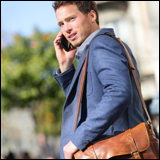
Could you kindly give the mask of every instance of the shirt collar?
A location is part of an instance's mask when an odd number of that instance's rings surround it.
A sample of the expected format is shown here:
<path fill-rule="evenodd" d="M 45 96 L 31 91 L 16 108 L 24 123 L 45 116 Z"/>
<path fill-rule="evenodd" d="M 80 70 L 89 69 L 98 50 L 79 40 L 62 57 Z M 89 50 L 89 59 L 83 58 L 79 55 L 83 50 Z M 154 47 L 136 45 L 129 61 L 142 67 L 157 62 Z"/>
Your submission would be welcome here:
<path fill-rule="evenodd" d="M 89 35 L 86 39 L 81 45 L 80 47 L 77 47 L 76 57 L 74 58 L 79 59 L 80 59 L 80 58 L 82 54 L 82 52 L 87 45 L 88 47 L 88 45 L 94 37 L 99 31 L 101 29 L 99 29 L 95 31 Z"/>

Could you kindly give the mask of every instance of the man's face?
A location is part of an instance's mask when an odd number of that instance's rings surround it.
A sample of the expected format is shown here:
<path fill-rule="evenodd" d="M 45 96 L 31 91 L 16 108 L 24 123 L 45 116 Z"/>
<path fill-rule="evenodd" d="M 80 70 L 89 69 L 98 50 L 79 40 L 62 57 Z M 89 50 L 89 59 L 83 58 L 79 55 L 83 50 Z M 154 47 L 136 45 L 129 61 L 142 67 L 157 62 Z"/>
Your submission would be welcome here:
<path fill-rule="evenodd" d="M 92 32 L 92 25 L 91 16 L 88 15 L 90 14 L 84 14 L 80 12 L 76 5 L 68 4 L 70 5 L 66 5 L 62 6 L 56 10 L 56 15 L 58 22 L 59 25 L 61 29 L 62 34 L 66 37 L 69 42 L 75 47 L 80 46 L 83 42 Z"/>

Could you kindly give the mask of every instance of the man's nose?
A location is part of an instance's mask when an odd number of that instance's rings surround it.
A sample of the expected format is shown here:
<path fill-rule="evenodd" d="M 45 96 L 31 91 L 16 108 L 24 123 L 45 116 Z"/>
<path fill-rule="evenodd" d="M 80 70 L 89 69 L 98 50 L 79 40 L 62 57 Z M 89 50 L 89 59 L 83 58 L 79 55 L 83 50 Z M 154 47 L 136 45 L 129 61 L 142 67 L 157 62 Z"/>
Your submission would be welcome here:
<path fill-rule="evenodd" d="M 72 28 L 69 24 L 65 24 L 64 29 L 65 32 L 69 34 L 70 32 L 71 34 Z"/>

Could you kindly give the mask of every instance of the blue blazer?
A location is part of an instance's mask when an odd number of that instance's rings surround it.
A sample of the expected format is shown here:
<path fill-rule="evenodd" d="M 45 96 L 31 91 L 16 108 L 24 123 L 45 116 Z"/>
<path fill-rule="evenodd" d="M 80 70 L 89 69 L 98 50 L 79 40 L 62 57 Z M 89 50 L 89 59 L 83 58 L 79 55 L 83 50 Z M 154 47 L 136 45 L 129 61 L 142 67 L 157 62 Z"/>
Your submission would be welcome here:
<path fill-rule="evenodd" d="M 83 49 L 79 50 L 81 56 L 78 62 L 78 65 L 76 69 L 72 66 L 65 72 L 61 74 L 54 74 L 55 79 L 56 79 L 64 91 L 66 96 L 66 100 L 63 109 L 63 115 L 61 135 L 60 157 L 63 158 L 63 148 L 70 140 L 81 150 L 85 149 L 88 145 L 102 139 L 115 135 L 124 131 L 129 128 L 133 127 L 139 123 L 145 121 L 143 116 L 143 112 L 139 98 L 133 79 L 129 70 L 128 63 L 123 49 L 119 43 L 114 39 L 108 36 L 104 35 L 96 36 L 96 35 L 106 33 L 110 33 L 114 35 L 114 31 L 111 29 L 101 29 L 96 32 L 95 36 L 92 35 L 92 39 L 87 38 L 83 44 Z M 85 86 L 81 110 L 78 123 L 78 127 L 74 133 L 74 124 L 76 116 L 77 102 L 79 91 L 79 87 L 82 67 L 86 56 L 87 51 L 89 51 L 89 59 L 88 63 L 86 84 Z M 136 67 L 136 63 L 134 58 L 129 47 L 125 44 L 134 62 Z M 138 69 L 137 71 L 137 76 L 139 77 Z"/>

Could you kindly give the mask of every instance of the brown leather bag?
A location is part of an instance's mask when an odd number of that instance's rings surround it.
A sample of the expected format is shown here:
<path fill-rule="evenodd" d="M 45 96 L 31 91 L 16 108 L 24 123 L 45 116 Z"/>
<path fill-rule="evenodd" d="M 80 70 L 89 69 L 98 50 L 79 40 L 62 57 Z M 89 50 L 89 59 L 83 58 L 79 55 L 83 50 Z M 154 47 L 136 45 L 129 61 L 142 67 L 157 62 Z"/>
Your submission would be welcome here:
<path fill-rule="evenodd" d="M 135 68 L 132 61 L 130 56 L 125 46 L 121 40 L 107 33 L 108 36 L 110 36 L 115 39 L 120 43 L 124 50 L 128 61 L 129 66 L 133 76 L 137 89 L 143 108 L 148 120 L 147 122 L 143 122 L 132 128 L 127 130 L 124 132 L 115 136 L 100 141 L 87 147 L 84 151 L 80 151 L 80 150 L 74 154 L 74 158 L 77 159 L 159 159 L 159 141 L 155 136 L 151 122 L 151 120 L 145 105 L 142 95 L 139 82 L 137 78 Z M 87 53 L 87 55 L 82 71 L 82 75 L 80 88 L 78 100 L 78 104 L 76 117 L 75 124 L 75 128 L 76 130 L 77 126 L 78 119 L 81 103 L 83 91 L 84 83 L 86 75 L 87 64 L 89 55 Z"/>

